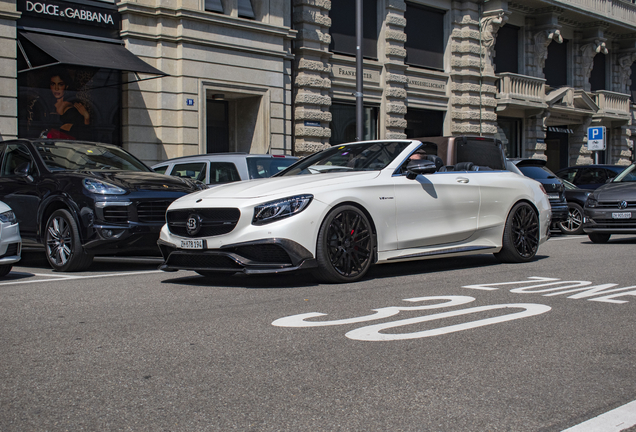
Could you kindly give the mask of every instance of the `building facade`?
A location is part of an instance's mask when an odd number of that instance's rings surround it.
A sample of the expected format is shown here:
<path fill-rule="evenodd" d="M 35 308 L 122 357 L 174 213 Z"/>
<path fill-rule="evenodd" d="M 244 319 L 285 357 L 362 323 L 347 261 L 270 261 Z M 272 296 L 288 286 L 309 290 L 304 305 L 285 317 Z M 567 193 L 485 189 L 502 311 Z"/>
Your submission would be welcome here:
<path fill-rule="evenodd" d="M 584 0 L 511 2 L 507 1 L 383 0 L 364 0 L 364 84 L 365 138 L 410 138 L 426 136 L 467 134 L 498 137 L 504 142 L 508 156 L 543 158 L 554 169 L 576 164 L 587 164 L 598 158 L 600 162 L 628 164 L 632 156 L 632 79 L 636 48 L 636 5 L 620 0 L 601 0 L 591 3 Z M 355 102 L 355 31 L 351 14 L 355 0 L 294 0 L 294 25 L 299 31 L 295 45 L 295 77 L 294 98 L 295 150 L 300 154 L 353 139 L 355 114 L 351 107 Z M 595 154 L 587 149 L 587 127 L 604 126 L 607 132 L 607 150 Z"/>
<path fill-rule="evenodd" d="M 355 114 L 356 79 L 355 0 L 112 0 L 0 0 L 0 105 L 0 139 L 51 134 L 110 142 L 121 145 L 148 163 L 191 154 L 234 151 L 304 155 L 329 146 L 356 139 Z M 364 115 L 364 139 L 397 139 L 444 135 L 478 135 L 501 138 L 509 157 L 543 157 L 553 169 L 595 161 L 627 165 L 633 156 L 633 92 L 636 88 L 636 4 L 621 0 L 514 1 L 387 0 L 363 0 Z M 62 121 L 53 87 L 66 80 L 64 98 L 76 105 L 73 123 Z M 587 147 L 587 128 L 605 126 L 607 150 L 592 153 Z"/>

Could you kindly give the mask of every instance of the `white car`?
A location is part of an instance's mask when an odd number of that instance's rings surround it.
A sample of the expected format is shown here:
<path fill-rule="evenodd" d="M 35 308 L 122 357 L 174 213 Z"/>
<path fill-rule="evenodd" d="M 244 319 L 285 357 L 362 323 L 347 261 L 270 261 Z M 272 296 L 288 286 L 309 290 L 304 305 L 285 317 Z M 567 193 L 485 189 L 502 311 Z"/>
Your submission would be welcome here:
<path fill-rule="evenodd" d="M 447 146 L 413 140 L 359 142 L 335 146 L 306 158 L 272 178 L 234 183 L 194 193 L 174 201 L 166 212 L 167 223 L 162 229 L 158 242 L 165 261 L 160 268 L 166 271 L 193 270 L 203 275 L 240 272 L 248 274 L 276 273 L 310 268 L 321 282 L 349 282 L 361 279 L 372 264 L 493 252 L 502 262 L 525 262 L 534 259 L 540 244 L 548 239 L 551 211 L 547 196 L 539 182 L 507 170 L 500 142 L 490 146 L 476 142 L 473 150 L 470 142 Z M 466 161 L 466 157 L 474 157 L 481 165 Z M 444 165 L 451 159 L 455 166 Z"/>
<path fill-rule="evenodd" d="M 19 227 L 14 213 L 6 203 L 0 201 L 0 277 L 6 276 L 10 272 L 13 265 L 21 259 L 21 239 L 19 231 Z"/>
<path fill-rule="evenodd" d="M 215 153 L 180 157 L 167 160 L 156 164 L 151 167 L 155 172 L 180 177 L 185 177 L 202 182 L 209 186 L 213 186 L 236 181 L 271 177 L 296 162 L 300 158 L 293 156 L 265 154 L 231 153 Z"/>

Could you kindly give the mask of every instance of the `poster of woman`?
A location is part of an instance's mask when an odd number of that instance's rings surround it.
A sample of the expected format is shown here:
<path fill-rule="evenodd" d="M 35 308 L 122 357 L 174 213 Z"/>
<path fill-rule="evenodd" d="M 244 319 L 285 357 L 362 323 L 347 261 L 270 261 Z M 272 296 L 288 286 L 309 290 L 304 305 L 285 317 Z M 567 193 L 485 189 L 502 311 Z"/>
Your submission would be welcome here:
<path fill-rule="evenodd" d="M 18 128 L 20 137 L 64 139 L 105 142 L 115 144 L 120 144 L 120 97 L 119 76 L 109 71 L 99 69 L 59 65 L 27 72 L 19 77 L 19 117 Z"/>

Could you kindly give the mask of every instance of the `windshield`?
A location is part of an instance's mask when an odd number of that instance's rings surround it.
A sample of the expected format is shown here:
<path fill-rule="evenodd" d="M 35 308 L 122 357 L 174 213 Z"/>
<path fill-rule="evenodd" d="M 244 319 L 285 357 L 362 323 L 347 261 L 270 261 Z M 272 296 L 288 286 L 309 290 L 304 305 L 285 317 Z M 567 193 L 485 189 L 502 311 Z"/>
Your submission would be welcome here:
<path fill-rule="evenodd" d="M 350 171 L 375 171 L 382 170 L 400 154 L 404 149 L 410 145 L 411 141 L 400 141 L 398 142 L 372 142 L 344 145 L 338 145 L 310 156 L 300 161 L 278 175 L 285 176 Z"/>
<path fill-rule="evenodd" d="M 60 171 L 64 170 L 73 171 L 116 170 L 139 171 L 152 171 L 145 164 L 119 147 L 108 145 L 77 142 L 55 141 L 47 141 L 34 143 L 37 150 L 48 169 L 52 171 Z"/>
<path fill-rule="evenodd" d="M 556 178 L 556 175 L 547 168 L 543 166 L 535 166 L 531 165 L 529 166 L 517 166 L 517 168 L 527 176 L 534 179 L 551 179 Z"/>
<path fill-rule="evenodd" d="M 633 164 L 629 166 L 624 170 L 617 176 L 611 181 L 614 182 L 636 182 L 636 164 Z"/>
<path fill-rule="evenodd" d="M 248 157 L 247 160 L 249 175 L 251 179 L 264 178 L 270 177 L 285 169 L 297 161 L 297 158 L 265 157 Z"/>

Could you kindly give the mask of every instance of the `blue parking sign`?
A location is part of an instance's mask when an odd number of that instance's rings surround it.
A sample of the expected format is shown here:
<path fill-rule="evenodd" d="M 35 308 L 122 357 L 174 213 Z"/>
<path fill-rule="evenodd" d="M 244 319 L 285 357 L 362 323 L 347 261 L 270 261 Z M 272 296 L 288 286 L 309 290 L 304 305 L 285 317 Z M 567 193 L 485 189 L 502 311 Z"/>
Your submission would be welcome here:
<path fill-rule="evenodd" d="M 606 129 L 603 125 L 599 127 L 589 127 L 587 131 L 588 133 L 587 137 L 588 139 L 587 144 L 588 150 L 592 151 L 596 151 L 605 150 L 606 146 Z"/>

